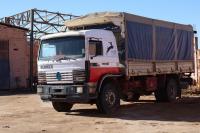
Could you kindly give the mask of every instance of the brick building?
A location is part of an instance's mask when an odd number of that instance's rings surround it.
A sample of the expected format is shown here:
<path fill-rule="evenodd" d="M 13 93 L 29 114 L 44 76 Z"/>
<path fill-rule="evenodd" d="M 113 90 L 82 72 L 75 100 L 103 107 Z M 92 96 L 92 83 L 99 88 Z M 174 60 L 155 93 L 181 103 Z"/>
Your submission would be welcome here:
<path fill-rule="evenodd" d="M 0 90 L 3 89 L 25 88 L 27 88 L 29 84 L 29 52 L 27 38 L 26 33 L 29 31 L 26 29 L 2 23 L 0 23 Z"/>

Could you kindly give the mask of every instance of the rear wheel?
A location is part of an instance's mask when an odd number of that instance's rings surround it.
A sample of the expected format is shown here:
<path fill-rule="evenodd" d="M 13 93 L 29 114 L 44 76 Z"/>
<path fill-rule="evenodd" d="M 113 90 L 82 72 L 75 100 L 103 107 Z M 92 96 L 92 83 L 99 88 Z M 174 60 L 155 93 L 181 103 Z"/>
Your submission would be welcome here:
<path fill-rule="evenodd" d="M 73 106 L 74 105 L 69 103 L 63 102 L 52 102 L 53 108 L 58 112 L 69 112 Z"/>
<path fill-rule="evenodd" d="M 164 88 L 158 88 L 154 93 L 155 97 L 157 102 L 167 102 L 166 89 Z"/>
<path fill-rule="evenodd" d="M 161 102 L 172 102 L 176 100 L 178 89 L 178 85 L 176 80 L 174 79 L 170 79 L 170 81 L 169 79 L 165 88 L 158 88 L 155 93 L 155 95 L 156 101 Z"/>
<path fill-rule="evenodd" d="M 178 87 L 177 83 L 175 79 L 170 79 L 168 82 L 166 90 L 167 94 L 167 101 L 170 102 L 174 102 L 176 99 L 177 95 Z"/>
<path fill-rule="evenodd" d="M 109 83 L 105 85 L 104 85 L 100 93 L 96 104 L 98 109 L 101 113 L 110 114 L 116 113 L 119 108 L 120 104 L 120 99 L 119 94 L 115 86 L 110 83 Z"/>

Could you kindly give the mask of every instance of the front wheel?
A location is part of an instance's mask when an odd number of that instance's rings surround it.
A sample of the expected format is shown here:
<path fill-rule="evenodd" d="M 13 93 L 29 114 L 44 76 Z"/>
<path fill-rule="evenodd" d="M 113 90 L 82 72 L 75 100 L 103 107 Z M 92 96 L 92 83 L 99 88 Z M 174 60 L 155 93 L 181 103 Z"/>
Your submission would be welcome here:
<path fill-rule="evenodd" d="M 119 108 L 120 104 L 120 99 L 119 94 L 117 90 L 116 86 L 112 85 L 114 84 L 109 83 L 109 84 L 104 85 L 101 91 L 97 100 L 97 107 L 98 109 L 101 113 L 110 114 L 116 113 Z"/>
<path fill-rule="evenodd" d="M 69 112 L 73 106 L 74 105 L 69 103 L 63 102 L 52 102 L 53 108 L 58 112 Z"/>

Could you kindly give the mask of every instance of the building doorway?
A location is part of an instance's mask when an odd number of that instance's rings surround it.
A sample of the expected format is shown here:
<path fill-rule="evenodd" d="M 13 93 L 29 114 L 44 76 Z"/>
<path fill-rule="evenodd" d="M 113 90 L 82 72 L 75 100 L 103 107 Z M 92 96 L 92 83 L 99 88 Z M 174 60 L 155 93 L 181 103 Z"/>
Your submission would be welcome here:
<path fill-rule="evenodd" d="M 7 89 L 9 89 L 10 85 L 10 73 L 9 58 L 9 41 L 1 40 L 0 41 L 0 90 Z"/>

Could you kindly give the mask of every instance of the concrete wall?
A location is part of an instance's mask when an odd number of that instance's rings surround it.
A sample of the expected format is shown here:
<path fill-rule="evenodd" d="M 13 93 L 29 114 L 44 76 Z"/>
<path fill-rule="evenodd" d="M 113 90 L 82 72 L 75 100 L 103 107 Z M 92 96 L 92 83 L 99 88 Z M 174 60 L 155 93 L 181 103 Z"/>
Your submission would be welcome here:
<path fill-rule="evenodd" d="M 22 29 L 15 28 L 3 25 L 0 24 L 0 40 L 9 40 L 9 55 L 10 73 L 10 89 L 17 88 L 26 88 L 28 87 L 29 69 L 29 58 L 28 54 L 29 52 L 27 46 L 28 48 L 28 44 L 26 34 L 27 31 Z"/>

